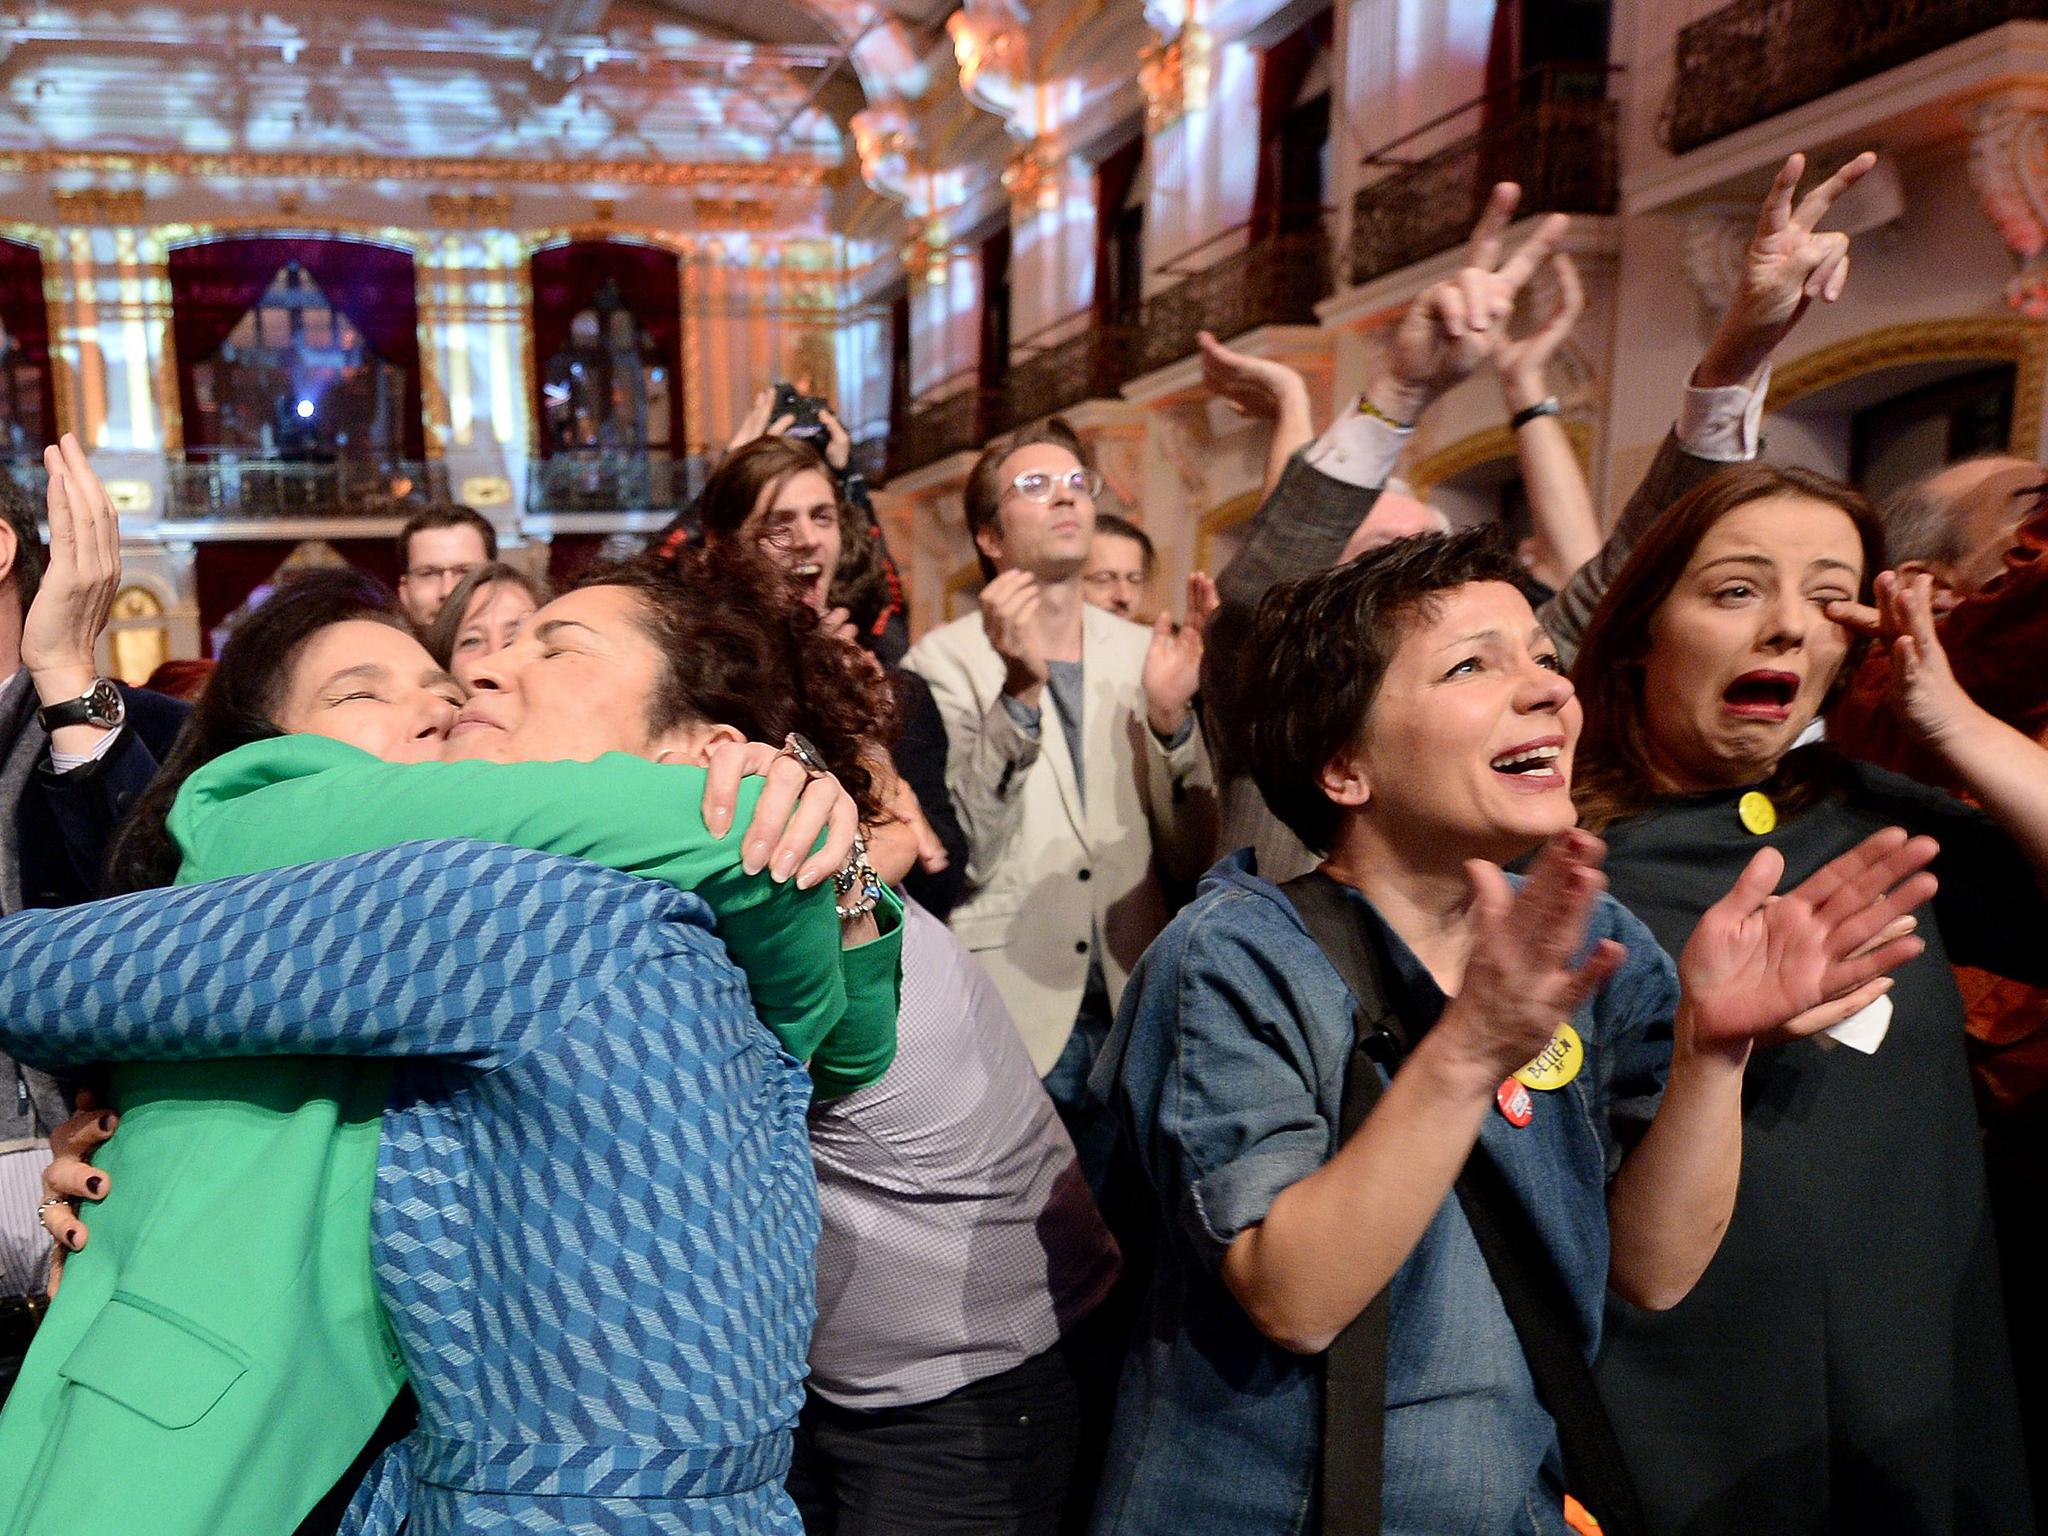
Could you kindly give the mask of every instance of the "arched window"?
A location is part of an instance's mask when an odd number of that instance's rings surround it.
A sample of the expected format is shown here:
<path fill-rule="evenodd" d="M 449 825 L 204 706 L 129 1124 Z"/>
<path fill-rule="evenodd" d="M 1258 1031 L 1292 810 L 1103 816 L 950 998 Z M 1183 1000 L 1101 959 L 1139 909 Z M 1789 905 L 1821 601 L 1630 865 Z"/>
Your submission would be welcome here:
<path fill-rule="evenodd" d="M 667 447 L 670 436 L 671 370 L 625 302 L 616 281 L 608 278 L 589 305 L 574 314 L 562 345 L 544 361 L 542 397 L 544 439 L 551 450 L 606 448 L 634 450 Z"/>
<path fill-rule="evenodd" d="M 298 260 L 288 260 L 279 267 L 261 294 L 210 356 L 193 364 L 194 398 L 201 418 L 199 438 L 215 448 L 262 459 L 323 462 L 345 457 L 399 458 L 406 383 L 403 370 L 375 355 L 349 317 L 339 312 Z"/>

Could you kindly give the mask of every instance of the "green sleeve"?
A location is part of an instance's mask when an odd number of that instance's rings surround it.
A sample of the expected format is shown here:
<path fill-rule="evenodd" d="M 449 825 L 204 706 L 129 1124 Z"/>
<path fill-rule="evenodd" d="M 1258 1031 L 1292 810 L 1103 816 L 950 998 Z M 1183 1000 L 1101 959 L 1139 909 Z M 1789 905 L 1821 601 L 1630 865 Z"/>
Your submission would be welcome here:
<path fill-rule="evenodd" d="M 892 994 L 899 935 L 842 954 L 831 885 L 806 892 L 742 870 L 740 836 L 762 787 L 759 779 L 742 781 L 732 833 L 715 840 L 702 821 L 704 770 L 611 753 L 593 762 L 389 764 L 325 737 L 293 736 L 253 744 L 218 758 L 188 779 L 171 814 L 170 829 L 184 856 L 181 883 L 355 854 L 424 838 L 470 838 L 579 858 L 698 893 L 712 909 L 732 958 L 746 973 L 757 1012 L 791 1053 L 848 1090 L 881 1075 L 893 1050 L 895 1011 L 869 973 L 886 971 Z M 862 997 L 850 1007 L 849 978 L 860 977 Z"/>

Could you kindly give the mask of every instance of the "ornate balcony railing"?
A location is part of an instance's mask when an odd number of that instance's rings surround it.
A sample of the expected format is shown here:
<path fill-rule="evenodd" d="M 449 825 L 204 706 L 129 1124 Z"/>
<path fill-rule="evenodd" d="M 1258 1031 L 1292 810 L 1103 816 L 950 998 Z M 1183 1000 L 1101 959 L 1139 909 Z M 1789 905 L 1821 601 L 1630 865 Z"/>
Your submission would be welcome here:
<path fill-rule="evenodd" d="M 935 403 L 912 412 L 888 438 L 886 461 L 890 475 L 905 473 L 955 453 L 979 449 L 986 434 L 987 404 L 984 392 L 971 383 Z"/>
<path fill-rule="evenodd" d="M 708 473 L 703 455 L 678 456 L 666 449 L 636 449 L 562 449 L 530 461 L 527 502 L 529 512 L 544 514 L 591 512 L 675 511 L 691 503 Z"/>
<path fill-rule="evenodd" d="M 1207 329 L 1227 338 L 1267 324 L 1313 323 L 1315 304 L 1330 292 L 1328 239 L 1321 221 L 1265 236 L 1197 269 L 1188 259 L 1216 244 L 1246 235 L 1248 224 L 1225 231 L 1162 270 L 1181 279 L 1146 300 L 1138 323 L 1106 325 L 1086 315 L 1070 316 L 1034 334 L 1059 337 L 1041 345 L 1027 337 L 1013 350 L 1026 354 L 1011 362 L 997 391 L 983 392 L 970 387 L 914 414 L 890 437 L 889 470 L 897 475 L 957 452 L 977 448 L 991 437 L 1093 398 L 1113 398 L 1127 382 L 1194 354 L 1197 331 Z"/>
<path fill-rule="evenodd" d="M 167 466 L 167 517 L 178 520 L 230 521 L 308 518 L 405 516 L 420 502 L 448 500 L 446 468 L 438 462 L 345 459 L 327 462 L 290 462 L 222 455 L 196 461 L 175 462 Z"/>
<path fill-rule="evenodd" d="M 2011 21 L 2048 19 L 2048 0 L 1740 0 L 1680 30 L 1676 45 L 1676 90 L 1668 126 L 1668 140 L 1674 152 L 1685 152 L 1998 25 Z"/>
<path fill-rule="evenodd" d="M 1609 70 L 1605 65 L 1547 65 L 1502 88 L 1453 110 L 1365 157 L 1364 166 L 1386 173 L 1360 188 L 1354 198 L 1350 253 L 1351 280 L 1359 286 L 1461 243 L 1476 222 L 1495 182 L 1520 182 L 1524 212 L 1612 213 L 1618 194 L 1617 111 L 1597 93 Z M 1456 126 L 1469 118 L 1475 129 L 1447 145 L 1416 157 L 1406 153 L 1409 147 Z"/>

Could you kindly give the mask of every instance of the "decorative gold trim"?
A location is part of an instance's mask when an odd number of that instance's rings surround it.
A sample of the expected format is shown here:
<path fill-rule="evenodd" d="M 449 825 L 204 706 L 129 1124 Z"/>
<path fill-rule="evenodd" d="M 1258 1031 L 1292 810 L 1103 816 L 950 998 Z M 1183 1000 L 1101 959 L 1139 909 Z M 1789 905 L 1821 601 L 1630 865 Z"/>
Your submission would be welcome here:
<path fill-rule="evenodd" d="M 500 228 L 511 220 L 514 203 L 512 195 L 505 193 L 430 192 L 426 199 L 429 216 L 439 225 L 450 228 Z"/>
<path fill-rule="evenodd" d="M 1411 467 L 1406 476 L 1416 498 L 1423 499 L 1437 486 L 1487 464 L 1516 459 L 1514 431 L 1504 424 L 1463 437 L 1423 458 Z M 1593 433 L 1587 422 L 1566 419 L 1562 424 L 1583 472 L 1589 472 Z"/>
<path fill-rule="evenodd" d="M 172 247 L 240 236 L 301 237 L 321 238 L 344 237 L 387 245 L 410 252 L 417 263 L 427 259 L 439 234 L 365 221 L 323 217 L 316 223 L 281 219 L 276 215 L 224 215 L 197 222 L 180 222 L 154 226 L 151 231 L 167 252 Z"/>
<path fill-rule="evenodd" d="M 1803 398 L 1843 382 L 1876 371 L 1916 363 L 1976 360 L 2013 363 L 2016 372 L 2009 448 L 2016 456 L 2033 458 L 2042 428 L 2044 383 L 2048 383 L 2048 324 L 2015 315 L 1917 322 L 1886 327 L 1803 356 L 1774 373 L 1766 403 L 1766 413 L 1780 411 Z"/>
<path fill-rule="evenodd" d="M 57 189 L 51 194 L 59 219 L 67 224 L 136 224 L 142 221 L 146 198 L 142 189 L 89 187 L 80 189 Z"/>
<path fill-rule="evenodd" d="M 1213 573 L 1217 570 L 1214 562 L 1215 544 L 1219 537 L 1249 521 L 1253 517 L 1264 498 L 1263 488 L 1248 491 L 1230 499 L 1200 517 L 1197 521 L 1193 569 Z"/>
<path fill-rule="evenodd" d="M 832 169 L 824 165 L 789 161 L 741 162 L 570 161 L 337 154 L 166 151 L 134 154 L 102 151 L 38 149 L 0 151 L 0 173 L 34 176 L 81 171 L 99 175 L 344 182 L 381 181 L 446 181 L 475 186 L 478 182 L 574 186 L 599 183 L 658 188 L 713 186 L 812 188 L 824 185 Z"/>

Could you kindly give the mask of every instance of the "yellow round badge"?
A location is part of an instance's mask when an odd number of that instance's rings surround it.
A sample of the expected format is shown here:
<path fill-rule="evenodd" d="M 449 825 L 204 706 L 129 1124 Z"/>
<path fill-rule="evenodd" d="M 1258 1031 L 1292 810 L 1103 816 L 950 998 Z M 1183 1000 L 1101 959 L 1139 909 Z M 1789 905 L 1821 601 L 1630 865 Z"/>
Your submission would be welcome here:
<path fill-rule="evenodd" d="M 1777 825 L 1777 816 L 1774 804 L 1766 795 L 1758 791 L 1751 791 L 1742 795 L 1738 803 L 1738 816 L 1743 826 L 1752 834 L 1762 836 L 1771 833 Z"/>
<path fill-rule="evenodd" d="M 1569 1022 L 1560 1022 L 1550 1042 L 1538 1056 L 1512 1075 L 1517 1080 L 1532 1090 L 1547 1091 L 1559 1089 L 1574 1080 L 1583 1065 L 1584 1051 L 1581 1039 Z"/>

